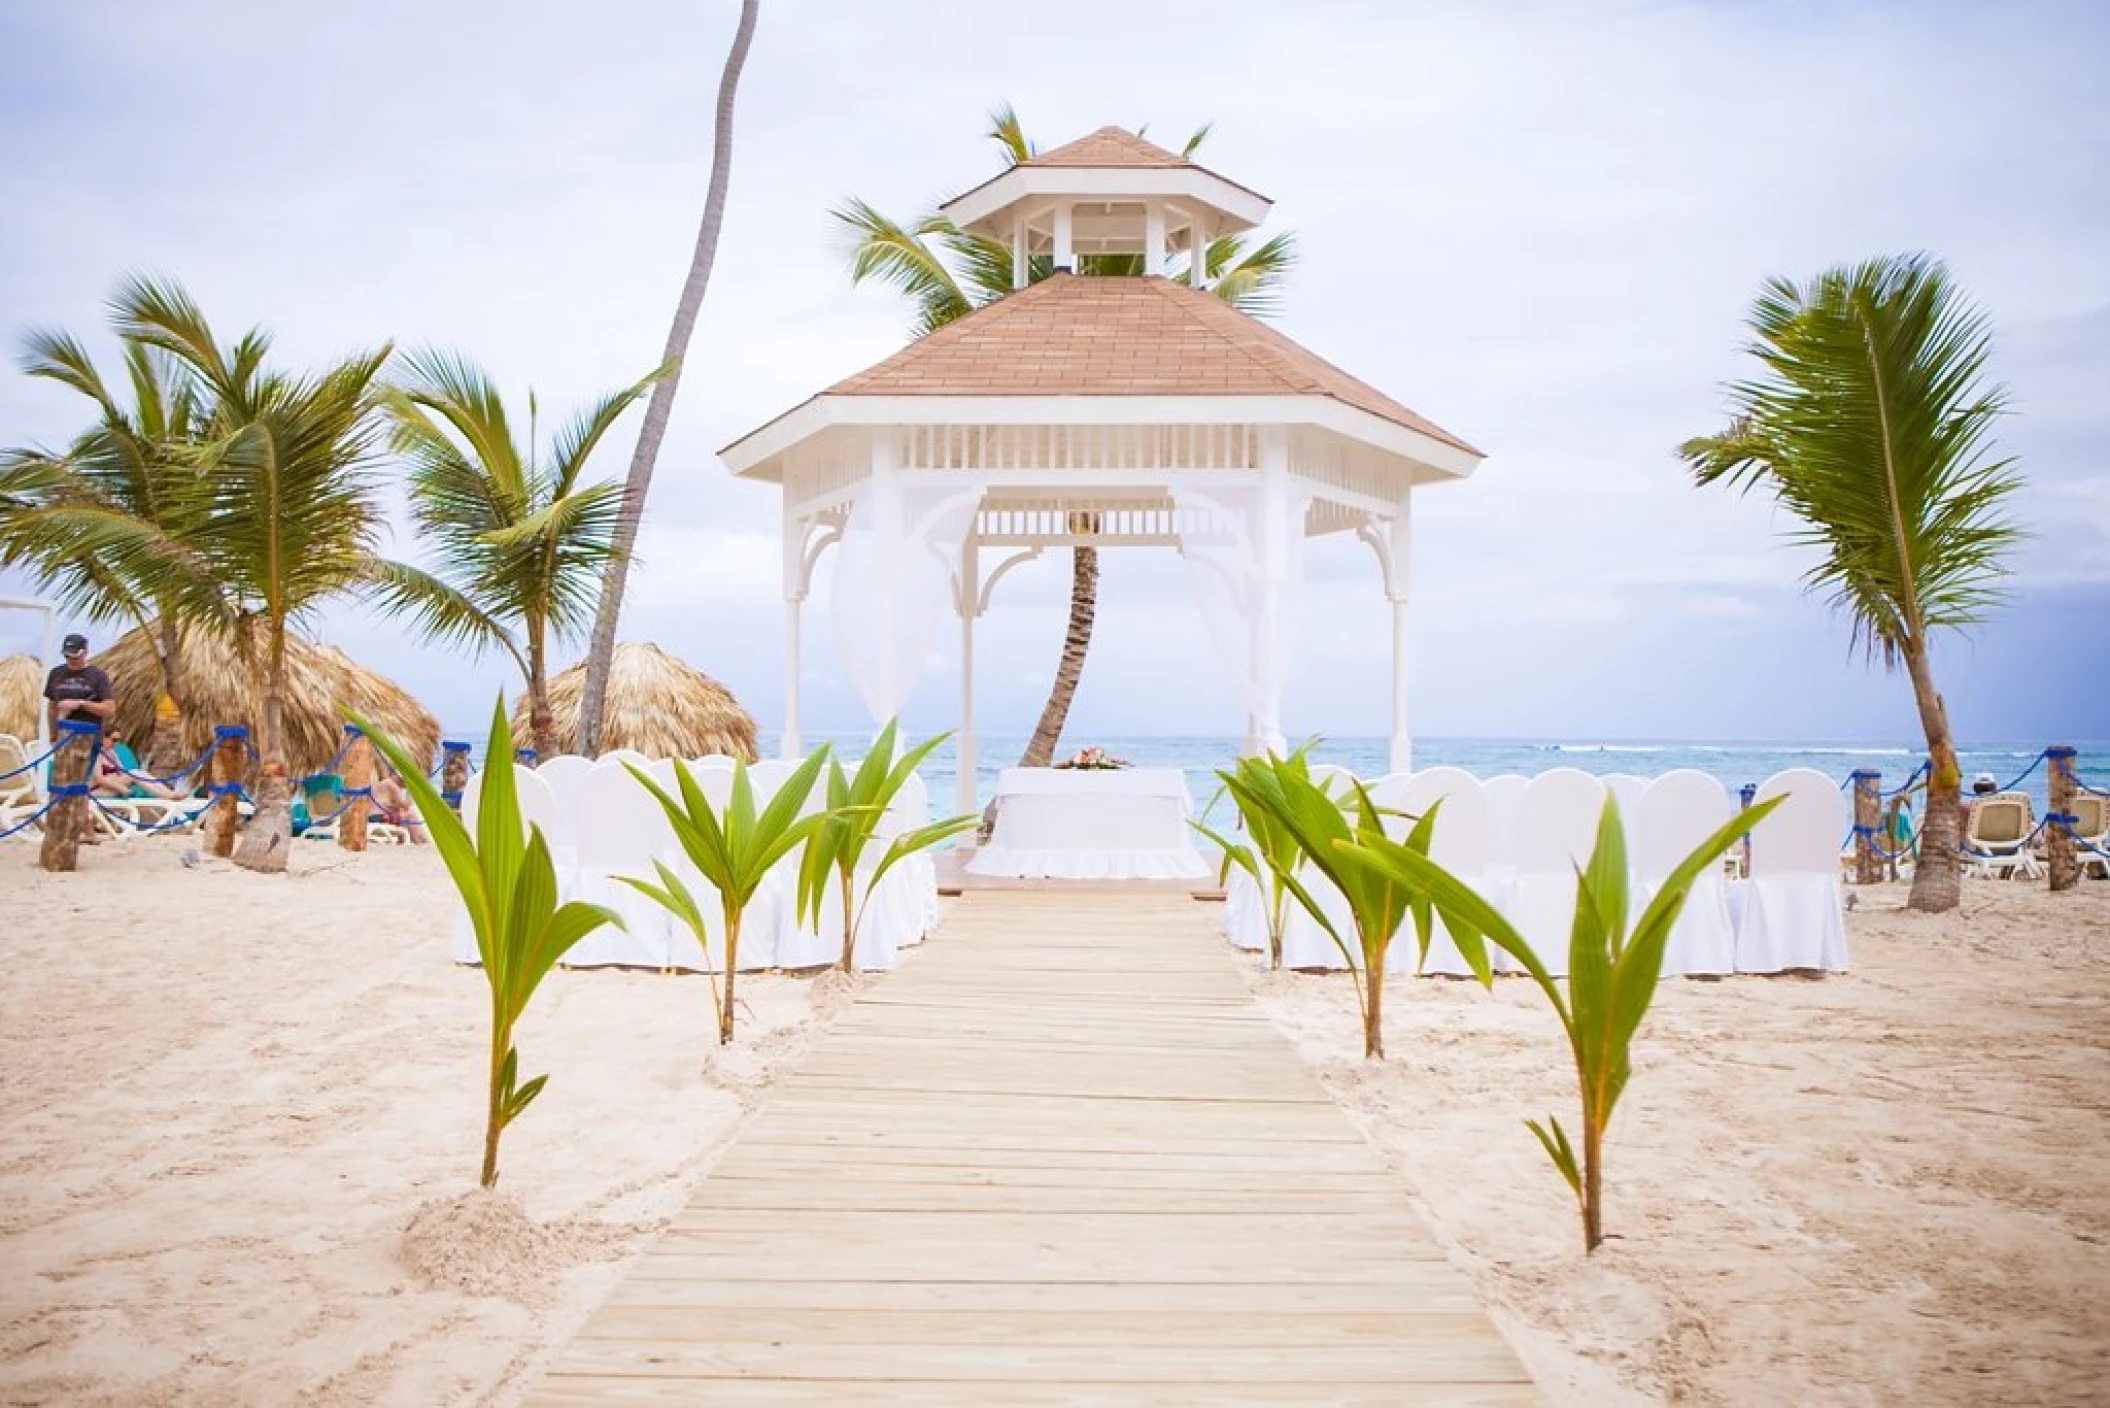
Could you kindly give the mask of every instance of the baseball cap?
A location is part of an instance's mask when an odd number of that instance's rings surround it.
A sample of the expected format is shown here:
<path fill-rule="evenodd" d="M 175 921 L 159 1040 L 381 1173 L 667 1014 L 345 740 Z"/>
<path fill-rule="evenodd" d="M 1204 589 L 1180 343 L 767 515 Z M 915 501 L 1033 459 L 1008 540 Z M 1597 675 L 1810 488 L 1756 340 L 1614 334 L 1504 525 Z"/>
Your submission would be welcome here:
<path fill-rule="evenodd" d="M 1973 780 L 1973 785 L 1996 785 L 1996 779 L 1991 773 L 1979 773 Z"/>
<path fill-rule="evenodd" d="M 62 648 L 64 654 L 85 653 L 88 647 L 88 641 L 84 635 L 77 633 L 67 634 L 63 641 Z"/>

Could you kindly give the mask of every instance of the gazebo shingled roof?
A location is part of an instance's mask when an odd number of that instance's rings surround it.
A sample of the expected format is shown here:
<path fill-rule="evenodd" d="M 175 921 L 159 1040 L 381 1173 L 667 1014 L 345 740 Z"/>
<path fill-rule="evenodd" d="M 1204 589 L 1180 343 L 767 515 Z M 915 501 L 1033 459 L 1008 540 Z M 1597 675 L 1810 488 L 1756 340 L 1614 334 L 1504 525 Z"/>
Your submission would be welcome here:
<path fill-rule="evenodd" d="M 1325 396 L 1478 455 L 1467 443 L 1218 297 L 1163 278 L 1103 277 L 1056 274 L 928 334 L 876 365 L 835 384 L 820 394 L 844 396 Z"/>

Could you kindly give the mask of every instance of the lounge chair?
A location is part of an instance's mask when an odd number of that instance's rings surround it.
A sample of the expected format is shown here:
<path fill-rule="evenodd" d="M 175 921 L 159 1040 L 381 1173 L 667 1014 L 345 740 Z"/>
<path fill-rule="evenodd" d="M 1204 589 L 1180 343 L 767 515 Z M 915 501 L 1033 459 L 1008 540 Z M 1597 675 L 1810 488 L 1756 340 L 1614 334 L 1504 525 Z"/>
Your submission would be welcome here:
<path fill-rule="evenodd" d="M 29 767 L 29 751 L 21 741 L 10 735 L 0 734 L 0 774 L 12 774 L 0 777 L 0 832 L 10 833 L 16 838 L 35 835 L 35 828 L 22 825 L 43 808 L 46 798 L 43 780 L 44 765 Z"/>
<path fill-rule="evenodd" d="M 304 804 L 310 822 L 297 833 L 307 840 L 332 841 L 338 839 L 341 821 L 350 799 L 344 795 L 342 778 L 335 774 L 321 774 L 301 780 L 302 794 L 298 801 Z M 410 839 L 407 828 L 377 819 L 377 810 L 370 806 L 367 836 L 370 844 L 405 844 Z"/>
<path fill-rule="evenodd" d="M 2019 871 L 2025 879 L 2039 879 L 2043 873 L 2029 845 L 2032 834 L 2031 805 L 2026 794 L 2002 793 L 1976 799 L 1970 809 L 1964 840 L 1959 849 L 1967 874 L 1985 878 L 2013 878 Z"/>
<path fill-rule="evenodd" d="M 2074 834 L 2080 844 L 2078 851 L 2081 872 L 2084 876 L 2093 871 L 2110 880 L 2110 837 L 2110 800 L 2100 795 L 2084 794 L 2075 797 L 2070 804 Z"/>

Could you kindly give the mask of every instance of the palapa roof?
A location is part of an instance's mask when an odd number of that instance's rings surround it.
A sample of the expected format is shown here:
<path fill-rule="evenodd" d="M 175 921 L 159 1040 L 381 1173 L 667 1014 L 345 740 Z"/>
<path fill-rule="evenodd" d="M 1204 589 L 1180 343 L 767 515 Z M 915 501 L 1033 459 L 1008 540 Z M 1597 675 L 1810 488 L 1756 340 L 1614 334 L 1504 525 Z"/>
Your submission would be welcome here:
<path fill-rule="evenodd" d="M 42 697 L 46 668 L 37 658 L 26 654 L 11 654 L 0 658 L 0 734 L 11 735 L 21 741 L 27 742 L 37 737 L 44 703 Z"/>
<path fill-rule="evenodd" d="M 758 756 L 756 724 L 725 686 L 653 643 L 623 643 L 615 647 L 605 701 L 601 744 L 604 750 L 629 749 L 651 758 L 695 758 L 718 753 L 754 762 Z M 575 753 L 584 679 L 583 661 L 551 678 L 548 689 L 559 753 Z M 528 700 L 523 690 L 510 717 L 514 747 L 532 746 Z"/>
<path fill-rule="evenodd" d="M 1164 278 L 1055 274 L 929 333 L 892 356 L 822 392 L 825 396 L 1156 396 L 1192 397 L 1311 396 L 1330 398 L 1475 455 L 1480 453 L 1467 443 L 1213 294 Z"/>
<path fill-rule="evenodd" d="M 282 718 L 288 767 L 293 777 L 307 776 L 327 763 L 343 745 L 344 708 L 357 710 L 428 768 L 435 759 L 441 730 L 436 718 L 399 684 L 358 664 L 338 649 L 289 634 L 287 644 L 287 687 Z M 196 757 L 213 741 L 215 725 L 247 725 L 253 742 L 260 743 L 261 707 L 246 670 L 227 638 L 190 630 L 182 637 L 177 694 L 184 709 L 182 763 Z M 153 736 L 160 680 L 157 652 L 145 629 L 134 628 L 91 658 L 110 675 L 118 706 L 113 720 L 143 758 Z"/>

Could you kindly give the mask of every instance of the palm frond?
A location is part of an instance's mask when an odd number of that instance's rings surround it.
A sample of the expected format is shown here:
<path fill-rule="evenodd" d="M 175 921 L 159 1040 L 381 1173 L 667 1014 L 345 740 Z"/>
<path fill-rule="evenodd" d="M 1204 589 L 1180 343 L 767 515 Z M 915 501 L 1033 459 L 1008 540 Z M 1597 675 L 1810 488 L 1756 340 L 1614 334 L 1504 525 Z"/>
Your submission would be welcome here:
<path fill-rule="evenodd" d="M 1283 232 L 1248 250 L 1241 236 L 1226 236 L 1208 243 L 1205 270 L 1213 293 L 1239 310 L 1257 316 L 1270 316 L 1279 311 L 1283 283 L 1300 258 L 1293 233 Z"/>
<path fill-rule="evenodd" d="M 386 559 L 374 559 L 366 564 L 357 589 L 383 606 L 389 614 L 407 616 L 421 636 L 443 643 L 464 646 L 477 653 L 489 648 L 503 649 L 525 673 L 527 664 L 506 625 L 481 609 L 475 602 L 439 578 L 414 566 Z"/>
<path fill-rule="evenodd" d="M 1025 133 L 1021 121 L 1012 104 L 1006 101 L 992 111 L 989 118 L 990 128 L 985 135 L 998 145 L 1006 168 L 1025 162 L 1037 154 L 1036 149 Z"/>
<path fill-rule="evenodd" d="M 939 232 L 943 217 L 926 217 L 913 228 L 901 225 L 862 200 L 853 199 L 830 215 L 850 238 L 853 286 L 875 278 L 891 285 L 911 299 L 919 311 L 917 336 L 971 312 L 975 304 L 926 237 Z"/>

